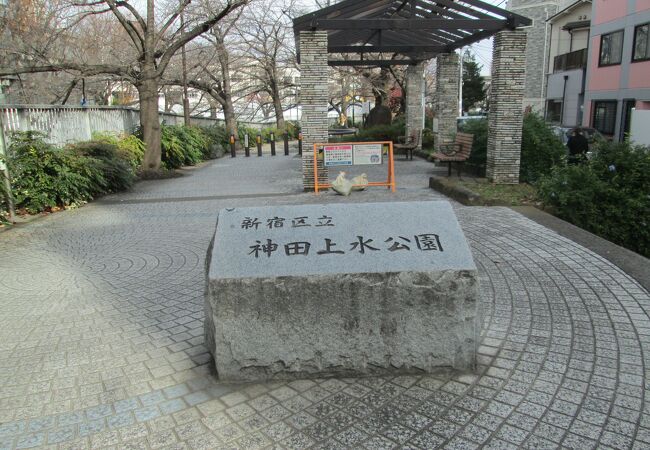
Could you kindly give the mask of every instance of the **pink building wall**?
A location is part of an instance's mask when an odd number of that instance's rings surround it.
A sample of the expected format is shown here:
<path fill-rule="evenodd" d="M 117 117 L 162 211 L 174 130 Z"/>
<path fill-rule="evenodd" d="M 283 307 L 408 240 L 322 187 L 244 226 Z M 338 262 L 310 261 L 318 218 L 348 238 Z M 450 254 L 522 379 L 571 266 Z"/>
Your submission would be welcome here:
<path fill-rule="evenodd" d="M 598 67 L 600 50 L 600 35 L 592 37 L 591 42 L 591 62 L 589 84 L 588 89 L 593 91 L 604 90 L 615 90 L 619 88 L 621 79 L 621 65 Z"/>
<path fill-rule="evenodd" d="M 628 88 L 646 88 L 650 87 L 650 61 L 645 61 L 641 62 L 637 62 L 630 64 L 629 71 Z"/>
<path fill-rule="evenodd" d="M 635 11 L 638 12 L 644 11 L 645 10 L 650 9 L 650 0 L 637 0 L 636 3 L 636 7 Z"/>
<path fill-rule="evenodd" d="M 627 0 L 593 0 L 594 5 L 592 11 L 594 11 L 591 24 L 596 25 L 604 23 L 624 17 L 627 15 Z"/>

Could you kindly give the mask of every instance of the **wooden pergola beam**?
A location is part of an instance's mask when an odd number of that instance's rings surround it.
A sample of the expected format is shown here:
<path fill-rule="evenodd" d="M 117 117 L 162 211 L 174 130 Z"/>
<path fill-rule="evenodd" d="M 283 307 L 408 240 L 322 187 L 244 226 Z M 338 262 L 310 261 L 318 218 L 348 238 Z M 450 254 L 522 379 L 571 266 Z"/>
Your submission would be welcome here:
<path fill-rule="evenodd" d="M 420 62 L 420 60 L 406 59 L 399 59 L 381 60 L 375 59 L 371 60 L 370 59 L 366 60 L 328 60 L 328 66 L 359 66 L 382 67 L 388 67 L 398 65 L 414 65 Z"/>
<path fill-rule="evenodd" d="M 456 19 L 452 20 L 448 19 L 317 19 L 314 25 L 316 29 L 325 30 L 358 30 L 362 29 L 379 30 L 497 30 L 502 29 L 507 25 L 507 21 L 499 19 Z"/>
<path fill-rule="evenodd" d="M 350 45 L 333 45 L 328 47 L 328 52 L 333 53 L 379 53 L 383 52 L 400 53 L 415 53 L 419 52 L 434 53 L 444 52 L 448 49 L 446 45 L 390 45 L 372 46 Z"/>

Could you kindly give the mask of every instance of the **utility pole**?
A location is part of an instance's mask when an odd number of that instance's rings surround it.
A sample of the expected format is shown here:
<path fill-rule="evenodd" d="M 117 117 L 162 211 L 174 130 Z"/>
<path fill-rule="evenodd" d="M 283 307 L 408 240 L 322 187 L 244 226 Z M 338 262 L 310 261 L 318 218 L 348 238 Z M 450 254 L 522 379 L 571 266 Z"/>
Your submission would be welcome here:
<path fill-rule="evenodd" d="M 190 111 L 188 94 L 187 79 L 186 53 L 185 49 L 185 45 L 183 45 L 181 49 L 182 69 L 183 96 L 183 106 L 184 122 L 185 126 L 190 126 Z M 183 33 L 185 29 L 184 22 L 184 13 L 181 9 L 180 16 L 180 22 L 181 32 Z"/>

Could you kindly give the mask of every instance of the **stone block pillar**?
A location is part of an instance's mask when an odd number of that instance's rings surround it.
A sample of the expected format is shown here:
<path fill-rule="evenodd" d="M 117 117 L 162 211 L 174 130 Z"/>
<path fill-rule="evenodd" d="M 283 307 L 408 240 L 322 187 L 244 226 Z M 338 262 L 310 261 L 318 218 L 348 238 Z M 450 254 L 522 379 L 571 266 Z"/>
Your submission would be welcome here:
<path fill-rule="evenodd" d="M 524 84 L 525 83 L 526 49 L 527 33 L 521 30 L 507 30 L 498 32 L 494 38 L 493 48 L 490 108 L 488 119 L 487 170 L 487 176 L 490 181 L 499 184 L 517 184 L 519 180 L 522 136 Z"/>
<path fill-rule="evenodd" d="M 301 78 L 300 104 L 302 109 L 301 127 L 303 136 L 303 154 L 302 158 L 303 180 L 303 186 L 305 190 L 314 190 L 313 144 L 327 142 L 328 138 L 328 121 L 327 117 L 328 107 L 328 53 L 327 49 L 328 35 L 326 31 L 301 31 L 299 37 Z M 320 182 L 326 183 L 328 176 L 325 168 L 320 160 L 318 168 Z"/>
<path fill-rule="evenodd" d="M 417 129 L 422 130 L 424 127 L 424 96 L 425 92 L 424 73 L 424 68 L 427 62 L 422 62 L 415 65 L 408 66 L 406 73 L 406 135 L 410 137 L 412 130 Z"/>
<path fill-rule="evenodd" d="M 442 140 L 452 140 L 457 130 L 459 83 L 460 66 L 459 68 L 459 56 L 455 53 L 438 55 L 436 62 L 436 69 L 435 116 L 438 120 L 438 133 L 436 141 L 436 147 L 438 147 Z"/>

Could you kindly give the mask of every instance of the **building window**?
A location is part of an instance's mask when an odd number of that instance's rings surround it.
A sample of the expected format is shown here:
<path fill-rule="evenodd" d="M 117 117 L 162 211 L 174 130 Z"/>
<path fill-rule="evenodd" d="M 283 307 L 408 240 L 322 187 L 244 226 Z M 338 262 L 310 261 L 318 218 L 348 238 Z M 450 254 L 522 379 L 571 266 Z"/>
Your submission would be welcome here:
<path fill-rule="evenodd" d="M 649 40 L 650 22 L 636 27 L 635 26 L 634 39 L 632 61 L 641 61 L 650 59 L 650 49 Z"/>
<path fill-rule="evenodd" d="M 562 100 L 547 100 L 546 117 L 546 121 L 553 123 L 561 123 L 562 105 Z"/>
<path fill-rule="evenodd" d="M 605 135 L 614 135 L 617 109 L 617 101 L 594 101 L 593 123 L 593 127 Z"/>
<path fill-rule="evenodd" d="M 621 30 L 615 32 L 601 35 L 601 44 L 600 51 L 599 66 L 603 66 L 620 64 L 622 59 L 622 55 L 624 32 L 625 31 Z"/>

